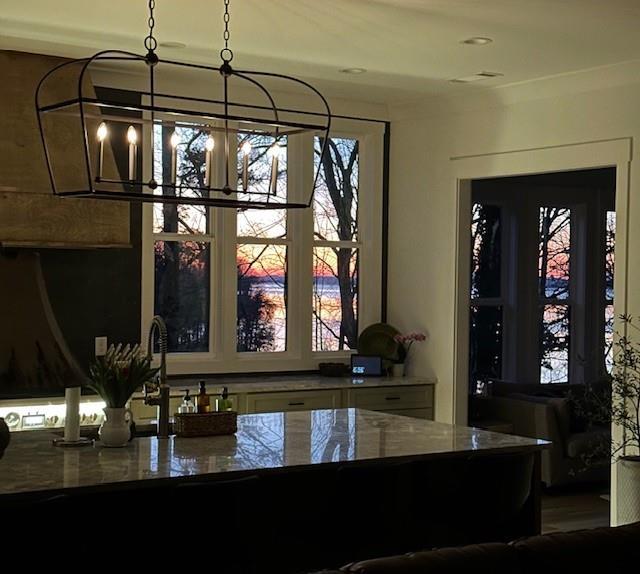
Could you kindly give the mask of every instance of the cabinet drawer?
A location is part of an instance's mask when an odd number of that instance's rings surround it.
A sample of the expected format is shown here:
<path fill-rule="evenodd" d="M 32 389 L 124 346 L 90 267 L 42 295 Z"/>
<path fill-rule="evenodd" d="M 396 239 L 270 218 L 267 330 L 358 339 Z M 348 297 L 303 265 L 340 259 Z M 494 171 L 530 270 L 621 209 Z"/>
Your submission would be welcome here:
<path fill-rule="evenodd" d="M 331 409 L 340 407 L 340 395 L 339 391 L 329 390 L 323 390 L 319 391 L 302 391 L 297 393 L 293 392 L 271 393 L 256 393 L 247 395 L 247 413 L 280 412 L 320 409 Z"/>
<path fill-rule="evenodd" d="M 395 410 L 433 408 L 433 390 L 432 386 L 413 386 L 411 387 L 393 387 L 371 388 L 351 389 L 349 393 L 349 406 L 363 409 L 389 411 Z"/>

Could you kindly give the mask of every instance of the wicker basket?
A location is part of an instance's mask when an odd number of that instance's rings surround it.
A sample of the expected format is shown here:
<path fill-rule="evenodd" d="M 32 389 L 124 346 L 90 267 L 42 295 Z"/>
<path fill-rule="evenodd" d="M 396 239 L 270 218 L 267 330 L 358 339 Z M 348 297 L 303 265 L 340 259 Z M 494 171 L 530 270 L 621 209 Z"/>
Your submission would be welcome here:
<path fill-rule="evenodd" d="M 195 413 L 187 413 L 189 414 L 178 413 L 174 415 L 174 431 L 177 437 L 196 437 L 233 434 L 237 432 L 237 411 L 223 411 L 221 412 L 215 412 L 199 414 Z"/>

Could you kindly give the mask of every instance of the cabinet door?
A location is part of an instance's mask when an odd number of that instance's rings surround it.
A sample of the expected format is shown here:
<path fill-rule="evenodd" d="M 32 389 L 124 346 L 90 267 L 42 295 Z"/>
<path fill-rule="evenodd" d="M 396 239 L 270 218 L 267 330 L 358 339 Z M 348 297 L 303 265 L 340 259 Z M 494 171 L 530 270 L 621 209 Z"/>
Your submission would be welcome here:
<path fill-rule="evenodd" d="M 371 388 L 350 389 L 348 395 L 348 406 L 364 409 L 388 412 L 411 409 L 424 409 L 433 408 L 433 386 L 429 385 L 403 387 L 395 386 Z"/>
<path fill-rule="evenodd" d="M 322 390 L 318 391 L 283 392 L 271 393 L 253 393 L 247 395 L 247 412 L 252 413 L 275 412 L 283 412 L 318 409 L 331 409 L 340 407 L 340 392 L 337 390 Z"/>

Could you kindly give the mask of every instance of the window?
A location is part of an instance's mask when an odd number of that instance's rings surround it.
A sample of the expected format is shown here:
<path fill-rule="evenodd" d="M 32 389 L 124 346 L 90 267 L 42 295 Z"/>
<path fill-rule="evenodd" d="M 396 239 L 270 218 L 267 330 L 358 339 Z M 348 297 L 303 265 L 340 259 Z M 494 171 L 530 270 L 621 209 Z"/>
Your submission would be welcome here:
<path fill-rule="evenodd" d="M 490 378 L 502 378 L 503 338 L 502 260 L 502 215 L 500 206 L 476 203 L 472 206 L 472 219 L 471 238 L 472 244 L 471 287 L 470 340 L 470 378 L 473 391 L 478 381 Z"/>
<path fill-rule="evenodd" d="M 320 164 L 321 139 L 295 133 L 278 138 L 277 171 L 271 174 L 273 138 L 254 132 L 239 132 L 232 147 L 241 197 L 252 192 L 271 190 L 273 202 L 296 201 L 307 194 L 317 169 L 318 179 L 311 210 L 239 210 L 158 204 L 143 206 L 143 338 L 154 313 L 166 320 L 169 333 L 169 373 L 278 371 L 315 369 L 330 353 L 345 360 L 355 347 L 360 326 L 380 321 L 381 300 L 382 176 L 382 126 L 343 121 L 345 131 L 332 135 L 324 161 Z M 155 127 L 153 163 L 144 158 L 159 183 L 175 177 L 177 195 L 188 196 L 198 192 L 189 189 L 205 179 L 204 150 L 210 134 L 215 140 L 214 151 L 225 149 L 221 134 L 183 123 L 176 130 L 174 161 L 170 128 Z M 221 178 L 221 158 L 215 156 L 213 178 Z"/>
<path fill-rule="evenodd" d="M 563 207 L 540 207 L 539 212 L 538 296 L 539 300 L 539 345 L 540 383 L 569 382 L 570 335 L 570 314 L 571 310 L 570 291 L 571 225 L 571 209 Z"/>
<path fill-rule="evenodd" d="M 616 212 L 607 210 L 604 215 L 605 219 L 605 274 L 604 297 L 604 360 L 606 372 L 611 374 L 613 366 L 613 345 L 614 323 L 614 258 L 616 226 Z"/>
<path fill-rule="evenodd" d="M 287 210 L 239 210 L 237 214 L 237 344 L 237 352 L 281 352 L 286 350 L 287 334 Z M 263 193 L 275 192 L 272 197 L 273 202 L 285 202 L 287 197 L 287 137 L 280 138 L 276 148 L 271 147 L 276 143 L 273 138 L 261 135 L 241 133 L 238 137 L 237 148 L 240 152 L 237 157 L 238 181 L 246 180 L 248 193 L 259 191 Z M 277 150 L 277 162 L 271 156 L 273 148 Z M 248 194 L 240 194 L 240 199 L 249 199 Z"/>
<path fill-rule="evenodd" d="M 472 183 L 470 298 L 470 391 L 476 391 L 478 381 L 494 378 L 528 384 L 584 383 L 597 382 L 611 369 L 614 309 L 615 168 L 478 180 Z"/>
<path fill-rule="evenodd" d="M 213 236 L 210 232 L 209 215 L 205 208 L 183 205 L 153 204 L 154 299 L 153 313 L 162 316 L 167 324 L 169 352 L 207 352 L 210 348 L 210 295 L 211 255 Z M 198 160 L 204 156 L 204 147 L 207 136 L 203 131 L 179 126 L 175 131 L 178 141 L 176 148 L 176 173 L 177 193 L 187 196 L 195 194 L 189 189 L 189 185 L 197 185 L 199 179 L 204 177 L 204 162 Z M 174 131 L 156 125 L 155 140 L 165 144 L 155 151 L 153 166 L 155 179 L 161 184 L 168 181 L 173 168 L 171 138 Z"/>
<path fill-rule="evenodd" d="M 319 163 L 323 142 L 320 138 L 315 138 L 315 165 L 319 172 L 319 186 L 314 197 L 313 208 L 314 224 L 313 271 L 313 325 L 312 338 L 314 351 L 330 351 L 356 348 L 358 332 L 358 283 L 359 279 L 358 206 L 359 170 L 359 141 L 354 139 L 330 138 L 327 143 L 328 149 L 321 166 Z"/>

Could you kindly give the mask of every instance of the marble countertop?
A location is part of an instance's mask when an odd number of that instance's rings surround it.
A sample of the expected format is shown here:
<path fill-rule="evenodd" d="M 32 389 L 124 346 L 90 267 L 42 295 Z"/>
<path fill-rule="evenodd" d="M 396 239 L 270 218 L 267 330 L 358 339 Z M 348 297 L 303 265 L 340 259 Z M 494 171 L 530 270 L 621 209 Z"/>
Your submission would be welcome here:
<path fill-rule="evenodd" d="M 158 439 L 154 437 L 136 438 L 123 448 L 103 448 L 98 441 L 92 447 L 62 448 L 52 446 L 51 440 L 55 435 L 46 431 L 13 434 L 11 443 L 0 462 L 0 495 L 84 487 L 95 487 L 156 479 L 170 479 L 272 469 L 298 468 L 331 463 L 354 463 L 379 459 L 420 459 L 471 453 L 515 452 L 540 450 L 549 445 L 546 441 L 489 432 L 478 429 L 358 409 L 323 410 L 244 415 L 238 416 L 238 431 L 236 435 L 214 437 Z"/>
<path fill-rule="evenodd" d="M 209 392 L 216 391 L 225 386 L 229 389 L 229 394 L 272 392 L 323 390 L 328 390 L 354 388 L 401 387 L 436 384 L 435 380 L 422 377 L 365 377 L 361 378 L 343 377 L 330 377 L 310 374 L 312 375 L 303 375 L 229 376 L 225 375 L 182 378 L 169 378 L 169 383 L 171 387 L 171 396 L 182 396 L 182 390 L 187 388 L 191 391 L 197 391 L 200 380 L 204 380 Z M 142 393 L 138 393 L 133 397 L 138 398 L 142 397 Z"/>

